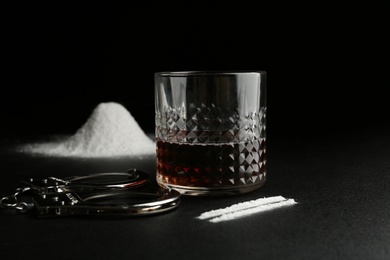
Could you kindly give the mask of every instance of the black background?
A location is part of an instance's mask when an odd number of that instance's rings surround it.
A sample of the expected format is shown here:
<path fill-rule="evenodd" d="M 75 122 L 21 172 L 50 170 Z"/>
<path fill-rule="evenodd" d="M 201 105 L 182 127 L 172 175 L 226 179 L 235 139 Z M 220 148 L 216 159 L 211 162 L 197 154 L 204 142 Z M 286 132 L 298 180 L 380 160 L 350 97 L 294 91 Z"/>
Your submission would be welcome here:
<path fill-rule="evenodd" d="M 380 6 L 300 5 L 295 3 L 271 6 L 266 2 L 259 2 L 255 5 L 246 3 L 218 4 L 205 3 L 172 5 L 161 3 L 136 4 L 124 1 L 107 2 L 72 2 L 56 3 L 48 2 L 1 4 L 5 19 L 2 41 L 2 88 L 0 114 L 3 122 L 1 130 L 6 136 L 15 137 L 34 135 L 73 133 L 82 125 L 96 106 L 101 102 L 113 101 L 122 103 L 130 112 L 146 132 L 154 132 L 154 101 L 153 84 L 155 72 L 173 70 L 265 70 L 268 74 L 268 133 L 305 137 L 309 135 L 347 133 L 351 131 L 388 126 L 386 89 L 389 81 L 382 81 L 388 68 L 385 22 L 386 18 Z"/>
<path fill-rule="evenodd" d="M 257 2 L 224 4 L 210 3 L 137 3 L 121 1 L 11 2 L 2 1 L 0 9 L 3 19 L 1 35 L 1 57 L 0 132 L 7 141 L 0 140 L 1 196 L 12 194 L 22 179 L 30 177 L 67 176 L 97 172 L 122 171 L 131 167 L 145 170 L 154 178 L 156 158 L 93 158 L 89 159 L 44 157 L 16 153 L 12 148 L 22 138 L 68 133 L 72 134 L 81 126 L 100 102 L 115 101 L 123 104 L 146 132 L 154 132 L 154 72 L 180 70 L 266 70 L 268 75 L 267 146 L 267 183 L 260 190 L 238 196 L 216 198 L 183 196 L 181 204 L 175 211 L 157 217 L 114 219 L 84 218 L 38 219 L 34 216 L 0 210 L 0 245 L 3 258 L 22 259 L 34 256 L 54 256 L 58 259 L 78 258 L 153 259 L 157 256 L 162 259 L 319 259 L 388 259 L 390 252 L 389 214 L 390 126 L 388 103 L 388 29 L 386 8 L 370 3 L 341 6 L 331 2 L 311 4 Z M 277 195 L 293 198 L 299 203 L 295 206 L 216 225 L 193 219 L 203 212 L 258 198 Z"/>

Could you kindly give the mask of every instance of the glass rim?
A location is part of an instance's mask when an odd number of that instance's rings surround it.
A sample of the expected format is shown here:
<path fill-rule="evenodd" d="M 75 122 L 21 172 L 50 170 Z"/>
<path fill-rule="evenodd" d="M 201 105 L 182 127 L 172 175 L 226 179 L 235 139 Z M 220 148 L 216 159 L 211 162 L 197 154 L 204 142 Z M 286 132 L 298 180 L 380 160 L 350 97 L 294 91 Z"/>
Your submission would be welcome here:
<path fill-rule="evenodd" d="M 190 71 L 168 71 L 156 72 L 154 73 L 155 77 L 188 77 L 195 76 L 193 77 L 204 76 L 226 76 L 239 75 L 256 74 L 265 75 L 267 71 L 261 70 L 203 70 L 205 71 L 199 70 L 194 70 Z"/>

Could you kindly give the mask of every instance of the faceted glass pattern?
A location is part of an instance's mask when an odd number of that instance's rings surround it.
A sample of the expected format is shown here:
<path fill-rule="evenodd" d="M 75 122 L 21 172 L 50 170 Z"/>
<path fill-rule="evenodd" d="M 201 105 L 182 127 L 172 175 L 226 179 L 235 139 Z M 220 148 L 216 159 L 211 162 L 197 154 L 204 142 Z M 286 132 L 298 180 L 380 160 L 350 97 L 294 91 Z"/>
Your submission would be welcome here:
<path fill-rule="evenodd" d="M 238 111 L 232 114 L 222 108 L 214 106 L 207 107 L 203 104 L 198 108 L 191 107 L 185 117 L 180 116 L 185 108 L 180 108 L 164 107 L 161 114 L 156 114 L 156 139 L 170 142 L 191 143 L 233 143 L 253 141 L 265 136 L 266 111 L 265 107 L 261 108 L 259 112 L 250 112 L 240 118 Z"/>
<path fill-rule="evenodd" d="M 156 109 L 155 127 L 156 141 L 156 178 L 159 185 L 176 189 L 184 194 L 195 195 L 218 195 L 242 193 L 251 191 L 263 185 L 266 179 L 266 117 L 265 76 L 264 72 L 232 73 L 209 73 L 197 72 L 171 73 L 155 73 L 155 87 Z"/>

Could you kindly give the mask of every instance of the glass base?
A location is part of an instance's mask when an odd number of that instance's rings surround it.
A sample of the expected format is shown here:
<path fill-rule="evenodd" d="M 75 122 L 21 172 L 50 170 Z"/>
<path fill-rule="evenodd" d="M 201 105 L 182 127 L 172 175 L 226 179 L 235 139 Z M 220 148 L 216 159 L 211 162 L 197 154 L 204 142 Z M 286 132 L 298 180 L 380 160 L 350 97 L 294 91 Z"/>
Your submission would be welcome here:
<path fill-rule="evenodd" d="M 157 182 L 159 186 L 172 189 L 179 191 L 182 195 L 199 196 L 217 196 L 234 195 L 246 193 L 253 191 L 259 188 L 264 185 L 267 177 L 263 176 L 262 180 L 255 183 L 237 186 L 221 187 L 202 187 L 184 186 L 160 182 L 157 178 Z"/>

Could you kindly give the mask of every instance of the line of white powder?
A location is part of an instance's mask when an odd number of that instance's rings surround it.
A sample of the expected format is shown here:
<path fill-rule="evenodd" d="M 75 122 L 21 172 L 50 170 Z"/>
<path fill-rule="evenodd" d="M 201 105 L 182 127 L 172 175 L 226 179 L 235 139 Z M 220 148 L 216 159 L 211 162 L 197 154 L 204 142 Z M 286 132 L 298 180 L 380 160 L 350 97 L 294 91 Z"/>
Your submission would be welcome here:
<path fill-rule="evenodd" d="M 214 223 L 224 221 L 236 219 L 241 217 L 248 216 L 252 214 L 267 211 L 273 209 L 291 205 L 296 204 L 296 202 L 292 199 L 288 199 L 288 200 L 280 202 L 267 204 L 252 208 L 247 209 L 224 214 L 218 217 L 210 219 L 209 221 Z"/>
<path fill-rule="evenodd" d="M 235 219 L 240 217 L 247 216 L 252 214 L 269 210 L 285 206 L 292 205 L 298 203 L 293 199 L 287 199 L 281 196 L 274 196 L 276 197 L 263 198 L 246 202 L 239 203 L 225 208 L 214 210 L 202 213 L 201 215 L 196 218 L 201 219 L 209 219 L 209 221 L 214 223 L 224 221 Z"/>
<path fill-rule="evenodd" d="M 262 198 L 245 202 L 240 203 L 224 208 L 210 211 L 202 213 L 198 218 L 201 219 L 206 219 L 218 216 L 224 214 L 236 211 L 250 208 L 260 206 L 266 204 L 283 201 L 287 199 L 281 196 L 273 196 L 275 197 Z"/>

